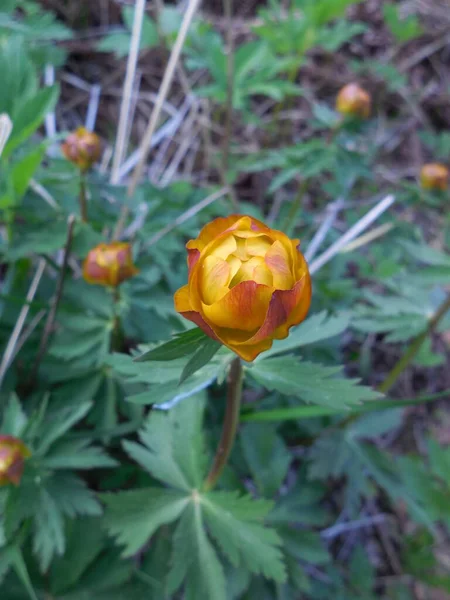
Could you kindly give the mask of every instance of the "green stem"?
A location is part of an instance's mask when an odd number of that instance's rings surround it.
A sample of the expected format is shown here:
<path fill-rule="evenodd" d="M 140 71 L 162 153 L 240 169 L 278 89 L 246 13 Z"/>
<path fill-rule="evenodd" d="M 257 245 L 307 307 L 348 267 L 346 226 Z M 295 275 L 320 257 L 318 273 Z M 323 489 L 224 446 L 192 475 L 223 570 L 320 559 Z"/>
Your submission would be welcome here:
<path fill-rule="evenodd" d="M 87 204 L 86 183 L 85 174 L 82 170 L 80 173 L 79 200 L 79 205 L 81 218 L 83 222 L 87 222 L 88 220 Z"/>
<path fill-rule="evenodd" d="M 379 392 L 386 393 L 391 389 L 405 369 L 407 368 L 419 351 L 422 345 L 430 334 L 432 333 L 450 308 L 450 293 L 446 299 L 441 305 L 430 320 L 427 328 L 413 340 L 403 355 L 398 361 L 378 388 Z"/>
<path fill-rule="evenodd" d="M 203 487 L 204 491 L 209 491 L 214 488 L 221 475 L 230 455 L 235 438 L 239 420 L 242 390 L 243 375 L 242 364 L 240 358 L 235 358 L 231 364 L 227 382 L 228 384 L 226 409 L 221 438 L 216 453 L 212 466 L 206 479 Z"/>
<path fill-rule="evenodd" d="M 302 207 L 303 198 L 305 194 L 307 187 L 307 181 L 305 180 L 299 184 L 299 189 L 297 195 L 292 202 L 287 216 L 282 225 L 281 230 L 288 234 L 292 233 L 295 227 L 295 221 L 298 213 Z"/>

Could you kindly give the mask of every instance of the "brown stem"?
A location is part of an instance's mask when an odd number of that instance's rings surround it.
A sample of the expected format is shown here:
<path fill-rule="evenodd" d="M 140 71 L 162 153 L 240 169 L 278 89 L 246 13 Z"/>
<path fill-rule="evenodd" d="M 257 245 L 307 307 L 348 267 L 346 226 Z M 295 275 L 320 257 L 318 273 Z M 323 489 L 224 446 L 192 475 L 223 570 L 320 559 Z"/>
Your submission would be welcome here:
<path fill-rule="evenodd" d="M 216 453 L 212 466 L 206 479 L 203 487 L 204 491 L 209 491 L 214 488 L 221 475 L 230 455 L 235 438 L 239 419 L 242 391 L 242 387 L 243 373 L 241 360 L 237 356 L 231 364 L 227 382 L 228 384 L 226 409 L 221 438 Z"/>
<path fill-rule="evenodd" d="M 432 333 L 450 308 L 450 293 L 446 299 L 441 305 L 430 320 L 426 329 L 411 342 L 406 351 L 398 361 L 382 383 L 379 385 L 378 390 L 383 393 L 387 393 L 391 389 L 405 369 L 407 368 L 419 351 L 422 345 L 430 334 Z"/>
<path fill-rule="evenodd" d="M 87 204 L 86 185 L 85 173 L 81 171 L 80 174 L 79 200 L 80 214 L 83 222 L 87 222 L 88 220 Z"/>
<path fill-rule="evenodd" d="M 57 311 L 62 296 L 66 272 L 73 239 L 73 230 L 75 222 L 75 218 L 72 214 L 68 219 L 68 224 L 66 241 L 63 252 L 63 258 L 59 274 L 59 278 L 57 284 L 51 307 L 49 311 L 35 361 L 28 380 L 27 387 L 31 387 L 34 382 L 41 362 L 46 352 L 53 329 Z"/>

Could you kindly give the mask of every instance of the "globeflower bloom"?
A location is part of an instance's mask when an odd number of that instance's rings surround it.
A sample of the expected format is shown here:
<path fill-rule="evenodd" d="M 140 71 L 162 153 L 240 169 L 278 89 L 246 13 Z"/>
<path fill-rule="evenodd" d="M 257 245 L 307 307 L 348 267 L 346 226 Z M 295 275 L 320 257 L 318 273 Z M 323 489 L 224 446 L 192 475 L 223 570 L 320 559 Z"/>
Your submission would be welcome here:
<path fill-rule="evenodd" d="M 445 165 L 438 163 L 429 163 L 431 164 L 426 164 L 421 168 L 420 179 L 421 187 L 426 190 L 444 191 L 448 189 L 448 183 L 449 171 Z"/>
<path fill-rule="evenodd" d="M 131 244 L 124 242 L 112 242 L 110 243 L 102 243 L 93 248 L 88 254 L 83 265 L 83 277 L 88 283 L 116 287 L 126 280 L 136 275 L 139 271 L 135 266 L 133 261 Z"/>
<path fill-rule="evenodd" d="M 99 136 L 83 127 L 79 127 L 66 138 L 65 142 L 61 145 L 61 149 L 65 157 L 74 164 L 84 173 L 92 167 L 94 163 L 98 161 L 101 155 L 101 144 Z"/>
<path fill-rule="evenodd" d="M 371 98 L 368 92 L 366 91 L 356 83 L 350 83 L 343 87 L 339 92 L 336 99 L 336 110 L 343 115 L 346 115 L 365 119 L 370 116 L 371 108 Z"/>
<path fill-rule="evenodd" d="M 17 438 L 7 435 L 0 435 L 0 487 L 11 483 L 17 486 L 20 482 L 24 468 L 24 460 L 29 457 L 31 453 L 25 444 Z"/>
<path fill-rule="evenodd" d="M 282 232 L 272 229 L 250 216 L 233 215 L 226 218 L 217 218 L 202 229 L 197 239 L 189 241 L 186 246 L 188 253 L 187 259 L 189 271 L 188 284 L 178 290 L 175 295 L 175 307 L 178 312 L 197 325 L 209 336 L 225 345 L 246 361 L 253 361 L 259 354 L 272 346 L 273 340 L 287 338 L 290 328 L 304 320 L 309 310 L 311 299 L 311 279 L 306 261 L 298 248 L 299 240 L 292 240 Z"/>

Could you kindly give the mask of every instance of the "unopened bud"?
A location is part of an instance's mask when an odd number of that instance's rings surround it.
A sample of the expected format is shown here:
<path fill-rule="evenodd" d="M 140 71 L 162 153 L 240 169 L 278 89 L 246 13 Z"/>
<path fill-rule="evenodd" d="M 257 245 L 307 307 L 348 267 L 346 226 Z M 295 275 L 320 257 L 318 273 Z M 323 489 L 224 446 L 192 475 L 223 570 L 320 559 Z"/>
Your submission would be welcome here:
<path fill-rule="evenodd" d="M 342 88 L 339 92 L 336 99 L 336 110 L 341 114 L 365 119 L 370 116 L 371 108 L 371 95 L 356 83 L 350 83 Z"/>
<path fill-rule="evenodd" d="M 17 438 L 7 435 L 0 435 L 0 487 L 11 483 L 17 486 L 20 482 L 24 468 L 24 460 L 29 457 L 31 453 L 25 444 Z"/>
<path fill-rule="evenodd" d="M 431 164 L 426 164 L 421 168 L 420 179 L 421 187 L 426 190 L 436 190 L 445 191 L 448 187 L 448 181 L 449 171 L 445 165 L 438 163 L 429 163 Z"/>
<path fill-rule="evenodd" d="M 132 251 L 131 244 L 124 242 L 112 242 L 110 243 L 101 243 L 90 251 L 84 262 L 83 269 L 83 277 L 88 283 L 115 287 L 139 272 L 133 262 Z"/>
<path fill-rule="evenodd" d="M 98 161 L 101 155 L 101 144 L 99 136 L 83 127 L 79 127 L 66 138 L 65 142 L 61 145 L 61 149 L 65 157 L 79 168 L 83 173 L 92 167 L 94 163 Z"/>

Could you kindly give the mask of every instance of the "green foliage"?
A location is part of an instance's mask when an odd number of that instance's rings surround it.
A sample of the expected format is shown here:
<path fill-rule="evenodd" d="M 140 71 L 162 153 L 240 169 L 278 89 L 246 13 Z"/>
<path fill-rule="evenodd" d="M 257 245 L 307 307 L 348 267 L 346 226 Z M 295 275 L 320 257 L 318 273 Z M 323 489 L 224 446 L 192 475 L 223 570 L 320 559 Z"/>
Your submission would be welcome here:
<path fill-rule="evenodd" d="M 294 395 L 305 401 L 321 405 L 336 407 L 337 403 L 346 406 L 381 397 L 379 393 L 367 387 L 358 385 L 358 380 L 334 377 L 341 371 L 340 367 L 328 367 L 307 362 L 303 363 L 292 357 L 279 357 L 261 361 L 249 369 L 249 374 L 259 383 L 268 389 L 277 391 L 287 395 Z"/>
<path fill-rule="evenodd" d="M 192 398 L 171 410 L 169 414 L 158 412 L 152 413 L 140 435 L 141 444 L 124 442 L 126 452 L 157 480 L 168 487 L 155 487 L 101 496 L 106 505 L 105 522 L 107 529 L 125 549 L 126 557 L 137 552 L 161 526 L 177 521 L 172 538 L 172 566 L 167 578 L 168 591 L 175 592 L 185 580 L 188 596 L 200 589 L 213 598 L 225 598 L 225 583 L 223 567 L 210 536 L 234 567 L 244 564 L 252 573 L 262 573 L 269 578 L 282 581 L 285 576 L 279 548 L 280 540 L 274 531 L 264 526 L 262 522 L 272 507 L 270 502 L 253 500 L 230 491 L 205 493 L 200 489 L 205 475 L 204 444 L 201 433 L 203 405 L 199 398 Z"/>
<path fill-rule="evenodd" d="M 97 46 L 97 50 L 104 52 L 114 52 L 118 59 L 128 54 L 131 38 L 131 34 L 134 18 L 134 10 L 132 6 L 124 6 L 122 10 L 122 18 L 125 25 L 126 31 L 114 32 L 109 34 L 100 40 Z M 142 31 L 140 41 L 139 49 L 142 50 L 151 48 L 157 45 L 159 40 L 157 28 L 153 20 L 148 15 L 144 15 L 142 26 Z"/>
<path fill-rule="evenodd" d="M 401 7 L 387 2 L 383 4 L 383 14 L 387 25 L 398 42 L 406 42 L 423 34 L 423 30 L 416 15 L 411 14 L 403 18 L 400 13 Z"/>
<path fill-rule="evenodd" d="M 19 484 L 0 486 L 0 600 L 173 600 L 177 598 L 224 600 L 412 600 L 412 589 L 450 592 L 443 541 L 450 525 L 450 452 L 446 444 L 446 366 L 450 313 L 440 314 L 450 283 L 448 192 L 426 192 L 419 187 L 421 161 L 447 163 L 450 146 L 441 94 L 446 82 L 441 46 L 421 46 L 434 31 L 433 20 L 419 20 L 409 3 L 383 2 L 381 17 L 356 0 L 270 0 L 253 15 L 235 2 L 231 33 L 226 18 L 210 16 L 201 5 L 192 21 L 165 98 L 141 178 L 132 195 L 126 186 L 135 178 L 129 171 L 114 185 L 107 151 L 117 146 L 114 112 L 122 82 L 103 78 L 130 50 L 135 7 L 128 1 L 119 9 L 29 0 L 3 0 L 0 10 L 0 113 L 7 113 L 14 127 L 0 150 L 0 347 L 0 436 L 17 436 L 30 449 Z M 244 368 L 242 402 L 236 441 L 217 482 L 210 482 L 232 433 L 229 386 L 235 354 L 181 318 L 174 308 L 173 293 L 187 282 L 185 243 L 214 218 L 237 212 L 252 215 L 300 242 L 312 272 L 313 294 L 309 316 Z M 137 71 L 126 128 L 124 165 L 140 145 L 143 126 L 186 12 L 175 6 L 157 5 L 144 14 Z M 114 239 L 131 242 L 138 274 L 114 289 L 84 282 L 83 261 L 95 245 Z M 103 143 L 101 162 L 85 174 L 88 220 L 80 220 L 80 175 L 57 148 L 66 131 L 92 119 Z M 353 80 L 372 93 L 372 116 L 364 120 L 343 119 L 335 108 L 338 89 Z M 376 390 L 405 355 L 407 364 L 385 398 Z M 368 224 L 364 220 L 386 195 L 394 194 L 396 203 Z M 67 257 L 68 218 L 75 219 Z M 383 46 L 386 29 L 391 33 L 389 48 Z M 102 87 L 98 107 L 93 87 Z"/>

